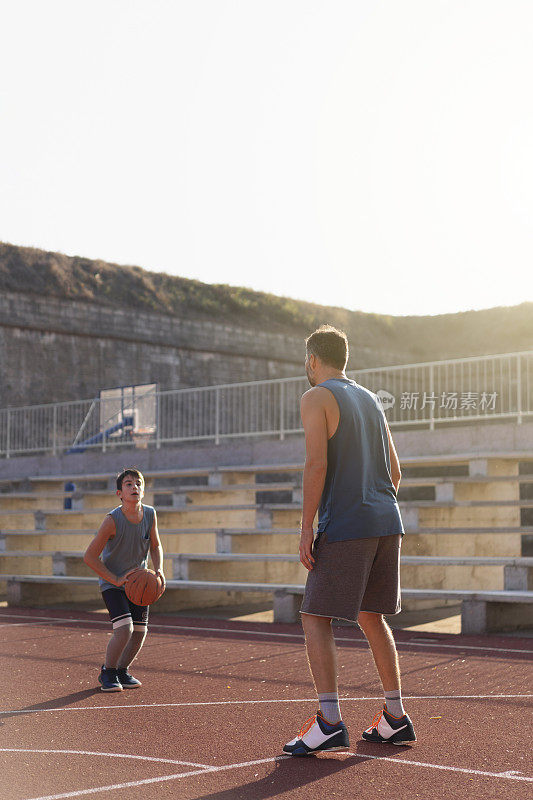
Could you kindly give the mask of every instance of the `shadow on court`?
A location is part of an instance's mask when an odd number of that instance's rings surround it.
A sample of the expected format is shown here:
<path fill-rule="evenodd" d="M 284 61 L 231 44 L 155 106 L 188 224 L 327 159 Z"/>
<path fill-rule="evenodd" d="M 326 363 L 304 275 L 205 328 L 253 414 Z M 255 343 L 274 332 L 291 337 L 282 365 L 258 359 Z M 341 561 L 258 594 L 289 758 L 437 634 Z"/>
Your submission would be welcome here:
<path fill-rule="evenodd" d="M 267 800 L 267 798 L 277 797 L 293 790 L 300 791 L 304 786 L 342 772 L 369 760 L 363 754 L 359 757 L 349 756 L 343 759 L 325 756 L 309 756 L 300 758 L 281 756 L 275 761 L 273 770 L 259 780 L 251 780 L 239 786 L 233 785 L 227 789 L 208 794 L 201 794 L 201 800 Z M 345 795 L 349 797 L 349 787 L 345 786 Z M 227 775 L 228 783 L 231 779 L 231 770 Z M 221 777 L 225 773 L 219 773 Z M 343 786 L 341 782 L 339 789 Z"/>
<path fill-rule="evenodd" d="M 100 693 L 100 687 L 93 688 L 84 690 L 73 693 L 57 698 L 50 699 L 44 702 L 35 704 L 13 711 L 0 712 L 0 724 L 3 724 L 6 718 L 14 717 L 18 717 L 35 712 L 43 710 L 61 708 L 67 707 L 76 702 Z"/>

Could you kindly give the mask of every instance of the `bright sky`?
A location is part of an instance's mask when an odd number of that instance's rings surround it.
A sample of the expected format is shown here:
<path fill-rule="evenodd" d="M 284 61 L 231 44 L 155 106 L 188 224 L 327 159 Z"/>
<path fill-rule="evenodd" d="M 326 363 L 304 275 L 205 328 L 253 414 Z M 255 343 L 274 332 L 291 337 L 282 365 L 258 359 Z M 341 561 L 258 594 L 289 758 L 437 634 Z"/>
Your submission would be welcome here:
<path fill-rule="evenodd" d="M 229 283 L 326 304 L 389 314 L 431 314 L 533 301 L 533 93 L 533 2 L 527 0 L 90 0 L 20 0 L 2 5 L 0 64 L 0 240 L 144 267 L 210 282 Z"/>

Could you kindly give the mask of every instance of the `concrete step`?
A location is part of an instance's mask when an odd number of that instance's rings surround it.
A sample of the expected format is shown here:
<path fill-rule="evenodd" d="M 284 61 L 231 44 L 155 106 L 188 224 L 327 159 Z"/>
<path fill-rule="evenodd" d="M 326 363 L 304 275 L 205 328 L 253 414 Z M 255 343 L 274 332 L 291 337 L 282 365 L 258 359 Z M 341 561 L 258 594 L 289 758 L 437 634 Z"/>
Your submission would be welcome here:
<path fill-rule="evenodd" d="M 404 456 L 400 460 L 403 467 L 454 465 L 468 465 L 471 474 L 482 474 L 491 464 L 496 470 L 502 463 L 513 467 L 520 462 L 531 462 L 533 458 L 531 451 L 514 450 L 498 452 L 492 451 L 457 453 L 431 454 Z M 303 463 L 278 463 L 247 465 L 226 465 L 215 468 L 209 467 L 200 467 L 165 470 L 148 470 L 144 473 L 148 487 L 155 480 L 164 479 L 197 477 L 208 478 L 215 475 L 217 479 L 228 474 L 234 473 L 242 475 L 290 472 L 302 472 Z M 51 475 L 33 475 L 28 479 L 32 484 L 47 487 L 56 482 L 62 488 L 66 480 L 85 484 L 96 481 L 106 481 L 113 489 L 115 484 L 115 475 L 108 472 L 99 473 L 70 473 Z M 0 485 L 21 484 L 21 479 L 2 478 Z"/>
<path fill-rule="evenodd" d="M 399 494 L 399 503 L 408 507 L 463 505 L 501 505 L 518 503 L 526 508 L 528 501 L 518 499 L 520 484 L 533 484 L 533 476 L 515 476 L 476 477 L 438 477 L 402 478 Z M 214 503 L 255 503 L 258 494 L 287 493 L 291 502 L 301 503 L 302 496 L 300 483 L 286 482 L 254 483 L 246 482 L 221 485 L 193 485 L 146 488 L 144 502 L 151 505 L 166 507 L 180 507 L 189 504 L 209 505 Z M 78 489 L 69 492 L 44 490 L 29 492 L 18 492 L 0 493 L 0 510 L 68 509 L 99 509 L 118 502 L 113 488 L 97 489 Z M 401 496 L 418 489 L 426 491 L 435 488 L 435 496 L 430 498 L 410 499 Z M 501 498 L 483 499 L 486 495 L 502 494 Z M 477 493 L 481 496 L 469 498 Z"/>
<path fill-rule="evenodd" d="M 160 537 L 165 552 L 185 553 L 189 552 L 248 554 L 297 554 L 299 531 L 298 527 L 273 529 L 250 527 L 225 528 L 221 527 L 176 528 L 160 526 Z M 461 529 L 433 528 L 407 532 L 403 540 L 402 549 L 405 556 L 486 556 L 517 557 L 521 556 L 523 536 L 533 533 L 533 527 L 511 527 L 507 528 L 470 528 Z M 84 550 L 93 538 L 96 529 L 66 529 L 43 531 L 8 529 L 0 532 L 0 553 L 19 550 L 26 551 L 55 551 Z"/>
<path fill-rule="evenodd" d="M 459 527 L 455 528 L 447 527 L 422 527 L 415 529 L 406 529 L 406 534 L 427 535 L 438 535 L 442 534 L 451 535 L 499 535 L 528 534 L 533 533 L 533 526 L 485 526 L 481 527 Z"/>
<path fill-rule="evenodd" d="M 402 556 L 402 582 L 419 589 L 456 589 L 462 586 L 483 590 L 493 589 L 528 590 L 533 589 L 533 558 Z M 164 569 L 168 579 L 219 581 L 235 581 L 259 583 L 296 583 L 305 581 L 307 571 L 300 563 L 298 554 L 216 553 L 179 553 L 166 551 L 164 558 Z M 83 560 L 83 551 L 23 551 L 0 552 L 0 572 L 13 574 L 94 576 Z"/>
<path fill-rule="evenodd" d="M 487 484 L 514 483 L 533 483 L 533 475 L 500 475 L 496 476 L 422 476 L 418 477 L 402 476 L 399 490 L 403 487 L 432 486 L 438 486 L 444 484 L 451 484 L 465 485 L 478 484 L 483 485 Z"/>
<path fill-rule="evenodd" d="M 510 464 L 521 462 L 529 462 L 533 461 L 533 454 L 529 451 L 525 451 L 516 449 L 498 452 L 486 450 L 475 453 L 470 452 L 456 453 L 431 454 L 404 456 L 401 459 L 401 464 L 408 466 L 421 466 L 447 464 L 473 464 L 480 470 L 487 463 L 498 463 L 507 462 Z"/>
<path fill-rule="evenodd" d="M 7 493 L 0 493 L 0 511 L 21 511 L 39 509 L 46 509 L 59 510 L 64 508 L 65 501 L 73 498 L 74 492 L 56 492 L 44 493 L 22 492 L 11 492 Z"/>
<path fill-rule="evenodd" d="M 64 483 L 70 480 L 76 484 L 84 482 L 87 483 L 92 483 L 96 481 L 106 481 L 112 488 L 116 488 L 116 473 L 104 472 L 96 473 L 70 473 L 51 475 L 39 475 L 29 476 L 27 480 L 33 485 L 40 485 L 46 486 L 57 483 Z M 147 486 L 149 481 L 153 480 L 157 478 L 168 478 L 181 477 L 183 478 L 208 476 L 217 471 L 211 467 L 201 467 L 164 470 L 150 470 L 143 473 Z M 3 479 L 6 482 L 10 479 Z"/>
<path fill-rule="evenodd" d="M 533 559 L 521 558 L 432 557 L 404 556 L 401 560 L 402 582 L 417 588 L 457 589 L 465 585 L 472 589 L 517 589 L 524 590 L 533 589 Z M 218 554 L 207 555 L 193 554 L 166 555 L 172 562 L 172 577 L 187 580 L 236 580 L 262 582 L 284 581 L 289 582 L 305 581 L 306 571 L 296 554 Z"/>
<path fill-rule="evenodd" d="M 401 563 L 407 565 L 459 565 L 520 566 L 533 567 L 533 557 L 472 557 L 462 556 L 458 557 L 442 556 L 409 556 L 401 555 Z M 290 554 L 226 553 L 218 553 L 186 552 L 182 553 L 169 552 L 164 555 L 169 559 L 176 559 L 181 562 L 202 561 L 222 562 L 227 561 L 245 562 L 254 561 L 262 561 L 299 562 L 299 557 L 296 553 Z M 83 558 L 84 551 L 68 550 L 64 551 L 52 550 L 9 550 L 0 552 L 0 558 L 11 557 L 15 558 L 32 557 Z"/>
<path fill-rule="evenodd" d="M 232 473 L 245 475 L 248 482 L 251 474 L 288 473 L 297 473 L 302 471 L 303 464 L 285 464 L 259 465 L 255 467 L 236 465 L 217 467 L 210 466 L 164 470 L 148 470 L 143 472 L 146 488 L 157 488 L 156 483 L 160 481 L 188 478 L 205 478 L 211 485 L 221 485 L 225 478 Z M 70 480 L 78 487 L 85 487 L 94 482 L 105 483 L 108 488 L 115 489 L 116 485 L 116 475 L 108 472 L 100 473 L 85 473 L 75 474 L 31 476 L 27 479 L 32 486 L 45 488 L 56 485 L 63 487 L 66 481 Z M 11 479 L 1 479 L 0 484 L 9 485 Z"/>
<path fill-rule="evenodd" d="M 466 508 L 497 507 L 510 507 L 533 508 L 533 500 L 525 499 L 496 499 L 492 500 L 409 500 L 399 501 L 400 510 L 407 510 L 415 508 Z"/>
<path fill-rule="evenodd" d="M 520 566 L 533 567 L 533 557 L 457 557 L 435 556 L 401 556 L 401 563 L 408 565 L 463 565 Z M 299 562 L 299 556 L 295 554 L 219 553 L 179 553 L 169 552 L 164 555 L 169 559 L 176 559 L 182 562 L 200 561 L 215 562 L 233 561 L 240 562 L 263 561 Z M 84 551 L 69 550 L 71 551 L 11 550 L 0 552 L 0 558 L 22 558 L 27 557 L 48 558 L 83 558 Z"/>
<path fill-rule="evenodd" d="M 266 528 L 277 527 L 283 524 L 298 524 L 301 511 L 299 503 L 274 503 L 268 504 L 242 503 L 236 504 L 187 505 L 182 508 L 172 508 L 161 506 L 156 508 L 160 527 L 190 527 L 255 526 Z M 96 530 L 110 509 L 106 508 L 90 509 L 18 511 L 0 511 L 0 530 L 10 529 L 27 530 L 33 528 L 38 531 L 78 528 L 84 526 L 89 529 Z"/>
<path fill-rule="evenodd" d="M 481 591 L 467 589 L 447 590 L 431 590 L 406 588 L 401 591 L 407 597 L 411 596 L 419 598 L 432 597 L 457 601 L 466 597 L 473 600 L 482 600 L 512 603 L 516 602 L 533 603 L 533 592 L 527 591 L 499 591 L 495 590 Z M 213 581 L 168 580 L 166 589 L 184 589 L 188 588 L 249 590 L 261 592 L 285 592 L 303 595 L 305 588 L 305 584 L 265 583 L 257 583 Z M 67 586 L 98 585 L 98 579 L 94 577 L 19 575 L 0 573 L 0 580 L 5 580 L 12 583 L 45 584 L 54 584 Z"/>
<path fill-rule="evenodd" d="M 53 551 L 85 550 L 92 540 L 95 534 L 95 529 L 89 530 L 71 530 L 65 529 L 46 532 L 24 531 L 11 530 L 0 533 L 0 554 L 20 550 Z M 217 529 L 166 529 L 159 532 L 164 551 L 169 550 L 179 551 L 216 552 L 222 536 Z"/>
<path fill-rule="evenodd" d="M 160 528 L 177 527 L 256 527 L 261 528 L 298 527 L 301 514 L 300 503 L 274 503 L 268 504 L 238 503 L 234 504 L 188 504 L 181 508 L 159 506 L 157 510 Z M 406 528 L 415 531 L 427 528 L 446 527 L 450 528 L 477 527 L 520 527 L 520 509 L 533 508 L 533 500 L 513 500 L 509 501 L 481 501 L 456 503 L 414 501 L 400 504 Z M 110 508 L 91 509 L 16 511 L 0 511 L 0 530 L 10 529 L 27 530 L 33 528 L 37 530 L 68 529 L 80 527 L 96 530 Z"/>

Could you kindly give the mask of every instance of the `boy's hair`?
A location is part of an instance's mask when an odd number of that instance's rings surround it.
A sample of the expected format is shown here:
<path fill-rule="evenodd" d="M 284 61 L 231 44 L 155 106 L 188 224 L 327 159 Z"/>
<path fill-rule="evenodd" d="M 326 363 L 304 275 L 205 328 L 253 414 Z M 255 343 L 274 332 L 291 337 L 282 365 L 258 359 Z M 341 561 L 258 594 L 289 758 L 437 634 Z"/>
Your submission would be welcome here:
<path fill-rule="evenodd" d="M 122 484 L 125 477 L 129 475 L 135 478 L 140 478 L 144 485 L 144 477 L 142 473 L 138 469 L 134 468 L 126 468 L 117 476 L 116 481 L 116 486 L 119 491 L 122 489 Z"/>
<path fill-rule="evenodd" d="M 346 334 L 330 325 L 323 324 L 306 339 L 306 347 L 308 355 L 312 354 L 318 356 L 324 364 L 335 368 L 341 370 L 345 368 L 348 359 L 349 351 L 348 342 Z"/>

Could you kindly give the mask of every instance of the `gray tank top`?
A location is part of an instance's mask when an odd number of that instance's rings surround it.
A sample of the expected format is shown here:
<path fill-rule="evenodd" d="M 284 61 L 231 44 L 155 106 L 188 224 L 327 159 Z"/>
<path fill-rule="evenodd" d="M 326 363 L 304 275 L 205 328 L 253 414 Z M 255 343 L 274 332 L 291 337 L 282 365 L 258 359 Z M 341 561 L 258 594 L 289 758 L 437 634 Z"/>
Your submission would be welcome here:
<path fill-rule="evenodd" d="M 150 533 L 155 515 L 154 507 L 142 505 L 143 517 L 139 523 L 131 523 L 124 514 L 120 505 L 108 513 L 113 518 L 115 525 L 115 536 L 109 539 L 104 548 L 101 557 L 104 564 L 113 574 L 120 575 L 130 569 L 146 567 L 150 543 Z M 101 591 L 112 588 L 125 588 L 115 586 L 102 578 L 98 578 Z"/>
<path fill-rule="evenodd" d="M 328 389 L 334 396 L 338 404 L 340 416 L 337 430 L 328 442 L 326 478 L 320 504 L 318 532 L 326 532 L 329 542 L 400 534 L 404 532 L 396 494 L 392 482 L 388 438 L 383 409 L 376 395 L 350 379 L 329 379 L 318 385 Z"/>

